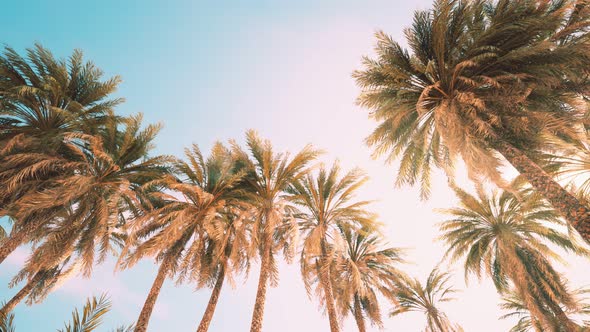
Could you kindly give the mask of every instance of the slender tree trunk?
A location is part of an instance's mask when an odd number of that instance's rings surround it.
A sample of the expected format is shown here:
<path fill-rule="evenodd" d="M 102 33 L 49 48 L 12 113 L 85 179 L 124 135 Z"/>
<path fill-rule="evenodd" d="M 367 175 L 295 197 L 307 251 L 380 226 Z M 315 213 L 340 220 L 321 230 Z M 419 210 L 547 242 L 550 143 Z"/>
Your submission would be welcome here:
<path fill-rule="evenodd" d="M 165 257 L 160 266 L 156 277 L 153 283 L 147 298 L 136 323 L 135 332 L 145 332 L 147 329 L 151 315 L 162 286 L 167 276 L 171 259 L 170 257 Z"/>
<path fill-rule="evenodd" d="M 546 198 L 559 213 L 563 215 L 568 222 L 572 225 L 587 243 L 590 243 L 590 208 L 584 205 L 573 195 L 567 191 L 541 168 L 521 151 L 505 141 L 498 140 L 493 147 L 501 154 L 526 178 L 536 191 Z"/>
<path fill-rule="evenodd" d="M 35 286 L 42 278 L 42 272 L 37 272 L 33 278 L 27 282 L 27 284 L 9 301 L 0 309 L 0 317 L 6 316 L 30 293 Z"/>
<path fill-rule="evenodd" d="M 251 332 L 260 332 L 262 328 L 267 287 L 270 270 L 270 259 L 272 244 L 272 239 L 271 234 L 265 234 L 264 238 L 263 249 L 261 260 L 261 267 L 256 297 L 255 305 L 254 307 L 251 325 Z"/>
<path fill-rule="evenodd" d="M 224 281 L 225 277 L 225 262 L 223 262 L 217 278 L 217 280 L 212 292 L 211 296 L 204 314 L 197 330 L 197 332 L 204 332 L 208 331 L 209 326 L 214 314 L 215 309 L 217 304 Z"/>
<path fill-rule="evenodd" d="M 331 332 L 339 332 L 339 328 L 337 316 L 334 301 L 331 278 L 330 273 L 330 269 L 325 242 L 322 240 L 321 246 L 322 256 L 320 262 L 320 278 L 324 292 L 326 305 L 327 308 Z"/>
<path fill-rule="evenodd" d="M 17 230 L 13 230 L 8 238 L 1 242 L 0 251 L 0 264 L 19 246 L 29 239 L 32 234 L 39 229 L 45 220 L 41 218 L 37 218 L 32 221 L 26 223 L 21 229 Z"/>
<path fill-rule="evenodd" d="M 359 332 L 366 332 L 366 328 L 363 315 L 360 301 L 359 296 L 355 293 L 354 300 L 354 315 Z"/>

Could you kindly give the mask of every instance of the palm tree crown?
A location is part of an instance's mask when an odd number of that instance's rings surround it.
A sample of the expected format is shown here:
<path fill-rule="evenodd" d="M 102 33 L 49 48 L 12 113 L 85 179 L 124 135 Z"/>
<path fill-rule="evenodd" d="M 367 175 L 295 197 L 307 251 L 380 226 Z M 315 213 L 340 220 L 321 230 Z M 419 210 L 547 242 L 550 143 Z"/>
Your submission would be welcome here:
<path fill-rule="evenodd" d="M 405 312 L 412 311 L 422 312 L 426 315 L 427 321 L 426 332 L 446 332 L 463 331 L 460 327 L 451 323 L 444 312 L 438 307 L 442 303 L 454 300 L 451 295 L 457 291 L 453 287 L 448 285 L 451 275 L 446 272 L 441 272 L 436 268 L 431 271 L 425 285 L 422 285 L 419 280 L 406 277 L 402 279 L 398 286 L 397 297 L 398 305 L 391 313 L 391 317 Z"/>
<path fill-rule="evenodd" d="M 375 229 L 375 225 L 356 229 L 344 226 L 339 228 L 339 234 L 341 239 L 340 248 L 336 248 L 336 258 L 333 264 L 333 287 L 335 291 L 336 302 L 342 315 L 346 316 L 349 312 L 354 316 L 360 332 L 365 332 L 365 315 L 372 325 L 382 326 L 382 319 L 380 301 L 381 296 L 397 304 L 396 290 L 400 280 L 404 278 L 404 273 L 398 269 L 398 265 L 405 262 L 401 248 L 385 247 L 381 234 Z"/>
<path fill-rule="evenodd" d="M 590 24 L 590 8 L 585 1 L 438 0 L 432 10 L 415 12 L 413 25 L 405 31 L 410 50 L 406 50 L 384 33 L 377 33 L 376 59 L 365 58 L 363 70 L 355 72 L 354 76 L 363 91 L 358 102 L 371 110 L 371 117 L 380 123 L 367 140 L 377 155 L 388 154 L 389 162 L 401 155 L 397 185 L 421 182 L 421 197 L 428 197 L 430 190 L 430 173 L 432 166 L 443 168 L 451 177 L 454 161 L 458 156 L 466 163 L 470 177 L 478 182 L 483 175 L 502 187 L 507 186 L 498 169 L 504 163 L 497 157 L 497 152 L 520 172 L 574 227 L 590 244 L 590 210 L 556 182 L 540 167 L 538 155 L 549 148 L 547 138 L 560 137 L 575 141 L 583 139 L 583 118 L 586 110 L 581 97 L 585 97 L 590 81 L 586 79 L 590 62 L 590 35 L 587 31 Z"/>
<path fill-rule="evenodd" d="M 590 44 L 586 34 L 579 35 L 589 24 L 584 13 L 589 8 L 577 7 L 574 1 L 545 2 L 541 4 L 535 1 L 442 1 L 436 1 L 433 10 L 416 12 L 412 26 L 405 33 L 411 51 L 404 49 L 396 42 L 382 32 L 377 34 L 376 60 L 365 58 L 364 70 L 355 72 L 355 78 L 364 91 L 359 100 L 361 104 L 373 110 L 371 116 L 381 123 L 366 141 L 375 148 L 375 154 L 388 153 L 391 160 L 402 154 L 398 183 L 413 183 L 420 179 L 423 184 L 423 194 L 428 195 L 428 176 L 431 165 L 447 168 L 453 156 L 460 155 L 473 173 L 483 173 L 495 180 L 502 182 L 496 169 L 500 165 L 492 152 L 498 140 L 508 141 L 516 147 L 530 149 L 540 145 L 540 133 L 578 136 L 578 132 L 573 131 L 581 116 L 577 100 L 580 91 L 572 86 L 587 70 L 590 59 L 587 54 Z"/>
<path fill-rule="evenodd" d="M 454 188 L 461 202 L 461 207 L 445 210 L 454 218 L 443 223 L 441 227 L 443 233 L 441 237 L 446 243 L 448 247 L 447 255 L 453 260 L 464 258 L 465 277 L 472 273 L 479 277 L 484 273 L 490 276 L 499 292 L 504 294 L 512 287 L 525 302 L 532 315 L 543 322 L 544 317 L 543 312 L 549 310 L 560 316 L 561 324 L 568 324 L 569 320 L 563 313 L 561 306 L 572 309 L 575 304 L 561 276 L 552 266 L 549 259 L 559 260 L 560 256 L 547 244 L 551 244 L 576 253 L 584 253 L 583 249 L 561 231 L 553 227 L 548 227 L 548 223 L 558 224 L 562 223 L 555 213 L 540 196 L 527 188 L 518 188 L 514 194 L 506 191 L 499 194 L 495 192 L 489 195 L 480 190 L 475 197 L 458 188 Z"/>

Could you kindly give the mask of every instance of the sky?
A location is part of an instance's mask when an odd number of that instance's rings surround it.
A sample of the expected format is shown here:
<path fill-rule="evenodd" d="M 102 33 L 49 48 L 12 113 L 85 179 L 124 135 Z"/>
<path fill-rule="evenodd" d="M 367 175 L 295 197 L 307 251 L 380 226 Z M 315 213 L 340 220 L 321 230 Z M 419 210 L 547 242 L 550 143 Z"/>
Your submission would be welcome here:
<path fill-rule="evenodd" d="M 413 10 L 429 8 L 431 0 L 407 1 L 392 0 L 208 1 L 61 1 L 4 0 L 0 18 L 1 42 L 20 51 L 38 42 L 60 57 L 68 56 L 76 48 L 83 50 L 86 57 L 105 71 L 105 77 L 120 75 L 123 81 L 116 95 L 127 99 L 118 109 L 123 114 L 143 113 L 146 122 L 165 125 L 157 139 L 156 153 L 181 156 L 185 147 L 197 142 L 205 152 L 218 140 L 236 139 L 243 142 L 245 130 L 256 129 L 262 137 L 270 139 L 277 150 L 295 152 L 309 142 L 326 152 L 321 158 L 326 164 L 338 159 L 344 168 L 362 167 L 371 178 L 357 198 L 377 201 L 372 206 L 384 225 L 384 233 L 391 246 L 407 248 L 409 264 L 402 268 L 421 280 L 443 259 L 444 247 L 437 239 L 437 224 L 446 219 L 434 209 L 453 207 L 456 201 L 442 173 L 436 173 L 431 200 L 420 201 L 417 188 L 394 187 L 395 164 L 387 165 L 381 160 L 371 158 L 371 150 L 362 142 L 375 125 L 367 117 L 367 111 L 354 104 L 359 91 L 351 77 L 353 70 L 361 68 L 361 56 L 372 54 L 376 31 L 383 30 L 403 44 L 403 29 L 411 24 Z M 114 327 L 135 322 L 156 273 L 156 267 L 151 260 L 142 261 L 135 269 L 114 273 L 113 259 L 96 268 L 92 278 L 72 278 L 50 295 L 44 303 L 32 306 L 19 305 L 15 311 L 17 331 L 52 331 L 63 326 L 75 306 L 81 307 L 87 297 L 108 292 L 112 302 L 112 309 L 99 331 L 109 331 Z M 279 286 L 268 291 L 263 331 L 326 331 L 329 323 L 317 301 L 307 296 L 296 264 L 281 263 Z M 508 330 L 515 321 L 499 320 L 498 297 L 489 279 L 465 281 L 460 264 L 447 266 L 454 273 L 453 282 L 460 291 L 455 300 L 442 306 L 451 320 L 462 325 L 465 331 L 495 332 Z M 176 285 L 169 279 L 162 290 L 149 326 L 150 331 L 195 331 L 211 292 L 207 289 L 196 290 L 193 285 Z M 235 289 L 225 287 L 210 328 L 211 332 L 248 330 L 255 297 L 258 268 L 255 264 L 247 281 L 238 280 Z M 8 300 L 18 290 L 5 287 L 26 258 L 27 248 L 18 248 L 0 268 L 0 301 Z M 422 331 L 426 323 L 421 313 L 409 313 L 398 317 L 384 319 L 384 331 Z M 558 265 L 573 287 L 584 286 L 589 265 L 587 260 L 568 257 L 569 266 Z M 343 320 L 343 332 L 356 331 L 354 321 L 349 317 Z M 392 308 L 385 303 L 381 306 L 385 314 Z"/>

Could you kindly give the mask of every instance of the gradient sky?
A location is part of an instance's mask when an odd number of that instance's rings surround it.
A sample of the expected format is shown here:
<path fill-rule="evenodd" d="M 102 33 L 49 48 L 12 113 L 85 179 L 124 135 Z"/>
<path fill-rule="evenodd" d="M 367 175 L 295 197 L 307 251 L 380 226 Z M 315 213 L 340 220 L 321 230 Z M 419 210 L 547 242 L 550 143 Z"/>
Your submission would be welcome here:
<path fill-rule="evenodd" d="M 394 189 L 393 182 L 396 165 L 384 165 L 382 160 L 372 160 L 363 140 L 374 125 L 354 102 L 358 92 L 350 73 L 360 67 L 361 56 L 371 54 L 375 31 L 381 29 L 402 41 L 403 30 L 411 21 L 413 9 L 430 7 L 431 0 L 409 1 L 389 0 L 341 1 L 184 1 L 50 1 L 4 0 L 0 16 L 0 30 L 4 32 L 2 42 L 21 51 L 38 41 L 59 56 L 67 56 L 77 47 L 109 75 L 120 75 L 124 79 L 117 93 L 128 101 L 118 109 L 125 114 L 143 112 L 147 122 L 162 122 L 165 126 L 157 141 L 157 152 L 181 156 L 183 149 L 194 142 L 207 151 L 215 140 L 242 139 L 247 128 L 255 128 L 281 150 L 296 150 L 309 142 L 328 152 L 322 159 L 328 162 L 338 158 L 346 169 L 357 166 L 366 170 L 371 179 L 359 198 L 378 200 L 373 206 L 384 224 L 386 236 L 392 246 L 409 248 L 407 271 L 423 280 L 442 257 L 443 247 L 437 240 L 437 223 L 445 219 L 432 209 L 451 207 L 456 202 L 441 173 L 434 181 L 432 199 L 422 203 L 415 188 Z M 43 304 L 28 307 L 22 304 L 15 310 L 17 331 L 52 331 L 63 326 L 74 306 L 81 306 L 86 297 L 108 291 L 114 306 L 99 331 L 109 331 L 116 326 L 134 322 L 156 273 L 155 265 L 146 260 L 130 271 L 113 273 L 113 262 L 109 261 L 97 268 L 91 279 L 74 278 L 50 295 Z M 268 291 L 264 331 L 324 331 L 328 329 L 328 319 L 322 316 L 318 302 L 307 297 L 296 265 L 282 264 L 280 286 Z M 451 320 L 460 324 L 468 331 L 506 331 L 515 322 L 499 320 L 498 298 L 489 280 L 471 280 L 467 289 L 460 265 L 449 267 L 455 272 L 454 283 L 461 290 L 456 301 L 443 306 Z M 150 331 L 195 331 L 208 299 L 209 289 L 196 290 L 190 285 L 175 287 L 172 281 L 166 281 L 150 323 Z M 247 282 L 238 281 L 236 289 L 225 287 L 209 331 L 248 331 L 258 271 L 255 265 Z M 7 300 L 18 290 L 5 287 L 28 253 L 20 247 L 0 268 L 0 300 Z M 421 331 L 426 323 L 422 314 L 411 314 L 385 319 L 385 331 Z M 574 287 L 582 286 L 589 267 L 586 260 L 573 259 L 569 267 L 559 266 Z M 355 331 L 354 322 L 349 318 L 344 321 L 344 331 Z M 391 307 L 384 302 L 384 313 Z"/>

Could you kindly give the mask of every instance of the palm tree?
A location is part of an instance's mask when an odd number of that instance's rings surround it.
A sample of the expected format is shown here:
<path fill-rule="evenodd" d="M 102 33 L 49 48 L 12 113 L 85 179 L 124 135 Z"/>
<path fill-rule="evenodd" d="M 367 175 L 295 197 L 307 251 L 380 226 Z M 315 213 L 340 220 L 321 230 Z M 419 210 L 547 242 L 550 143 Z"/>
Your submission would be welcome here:
<path fill-rule="evenodd" d="M 444 210 L 454 218 L 441 224 L 442 238 L 448 246 L 447 254 L 453 261 L 464 258 L 465 278 L 474 273 L 479 279 L 484 273 L 492 278 L 497 289 L 502 295 L 512 288 L 523 301 L 533 317 L 543 323 L 546 329 L 552 329 L 551 323 L 543 312 L 549 311 L 558 318 L 561 326 L 565 326 L 568 331 L 573 331 L 571 319 L 565 314 L 562 306 L 568 309 L 575 309 L 575 302 L 568 290 L 561 275 L 552 267 L 550 259 L 559 260 L 560 256 L 548 244 L 579 254 L 587 253 L 571 240 L 568 234 L 553 227 L 548 227 L 548 222 L 559 225 L 561 221 L 555 213 L 538 194 L 515 183 L 513 193 L 506 191 L 500 193 L 494 192 L 490 195 L 480 190 L 477 196 L 473 196 L 458 188 L 455 191 L 460 200 L 460 207 Z"/>
<path fill-rule="evenodd" d="M 233 283 L 233 275 L 244 270 L 247 275 L 250 267 L 250 257 L 248 249 L 251 243 L 252 213 L 247 203 L 237 201 L 234 206 L 228 207 L 221 211 L 218 217 L 204 225 L 208 242 L 205 250 L 201 254 L 201 272 L 199 276 L 199 287 L 206 285 L 212 286 L 213 290 L 209 301 L 198 328 L 196 332 L 207 332 L 214 313 L 221 290 L 226 279 Z"/>
<path fill-rule="evenodd" d="M 331 234 L 338 230 L 338 226 L 344 227 L 358 224 L 365 225 L 373 223 L 372 215 L 363 209 L 369 202 L 365 201 L 351 202 L 357 190 L 368 179 L 357 169 L 349 172 L 340 178 L 340 167 L 336 162 L 330 170 L 321 167 L 316 178 L 310 173 L 293 183 L 289 191 L 291 195 L 290 200 L 306 210 L 296 216 L 300 221 L 300 229 L 304 236 L 304 240 L 301 255 L 301 269 L 304 281 L 309 294 L 313 278 L 318 274 L 323 294 L 322 301 L 327 308 L 331 332 L 338 332 L 339 328 L 332 287 L 330 268 L 333 253 L 330 247 L 330 240 Z"/>
<path fill-rule="evenodd" d="M 397 185 L 422 182 L 422 197 L 429 196 L 430 172 L 433 165 L 442 168 L 452 177 L 453 160 L 459 156 L 466 164 L 471 178 L 487 177 L 502 187 L 506 185 L 497 169 L 504 164 L 495 153 L 504 158 L 571 223 L 586 241 L 590 241 L 590 209 L 579 202 L 540 167 L 538 155 L 549 147 L 546 139 L 556 136 L 575 141 L 582 139 L 584 107 L 580 107 L 580 98 L 588 89 L 587 70 L 590 64 L 590 36 L 587 31 L 590 21 L 590 8 L 582 1 L 569 0 L 554 2 L 518 0 L 480 1 L 438 0 L 432 10 L 415 12 L 413 25 L 405 31 L 409 52 L 381 31 L 377 36 L 376 59 L 365 58 L 363 70 L 355 72 L 354 77 L 363 91 L 359 99 L 360 104 L 372 110 L 371 115 L 379 124 L 366 141 L 374 150 L 375 155 L 387 154 L 389 162 L 401 155 Z"/>
<path fill-rule="evenodd" d="M 67 61 L 54 58 L 50 51 L 38 44 L 32 49 L 28 49 L 26 58 L 18 54 L 14 49 L 6 48 L 4 53 L 0 57 L 0 216 L 7 215 L 12 216 L 15 223 L 9 237 L 0 247 L 0 263 L 19 245 L 30 240 L 30 238 L 46 220 L 43 216 L 31 215 L 27 218 L 15 218 L 11 211 L 15 202 L 31 193 L 55 187 L 55 183 L 49 180 L 75 174 L 78 154 L 73 152 L 66 136 L 78 134 L 93 135 L 123 99 L 108 99 L 115 90 L 120 81 L 119 76 L 102 81 L 102 71 L 90 62 L 84 62 L 82 52 L 78 50 L 74 51 Z"/>
<path fill-rule="evenodd" d="M 544 331 L 542 322 L 537 319 L 532 317 L 521 297 L 515 291 L 509 291 L 502 299 L 502 304 L 500 305 L 503 310 L 509 311 L 508 313 L 500 317 L 501 319 L 518 318 L 517 324 L 511 328 L 510 332 Z M 589 300 L 583 296 L 590 292 L 586 289 L 577 289 L 571 293 L 576 301 L 576 309 L 570 314 L 581 316 L 586 319 L 590 313 L 590 304 L 585 301 Z M 555 331 L 563 331 L 563 326 L 560 325 L 559 319 L 550 312 L 546 310 L 546 316 L 556 328 Z M 590 322 L 585 320 L 577 323 L 576 329 L 580 331 L 584 331 L 584 328 L 590 327 Z"/>
<path fill-rule="evenodd" d="M 378 297 L 382 296 L 391 301 L 396 302 L 395 291 L 400 280 L 404 275 L 396 266 L 404 261 L 401 250 L 393 247 L 385 247 L 382 239 L 382 235 L 376 231 L 373 225 L 357 229 L 349 227 L 339 227 L 339 234 L 342 241 L 341 248 L 336 249 L 336 258 L 333 265 L 332 281 L 335 292 L 336 303 L 343 317 L 350 313 L 354 316 L 359 332 L 366 332 L 365 317 L 369 319 L 372 324 L 382 327 L 381 309 Z"/>
<path fill-rule="evenodd" d="M 460 326 L 452 324 L 444 313 L 438 306 L 441 303 L 454 300 L 449 296 L 457 291 L 452 286 L 448 286 L 450 275 L 446 272 L 440 272 L 436 267 L 430 274 L 425 285 L 421 285 L 420 280 L 404 277 L 398 285 L 398 290 L 396 295 L 398 306 L 389 314 L 392 316 L 411 311 L 423 312 L 426 316 L 427 322 L 426 332 L 445 332 L 462 331 Z"/>
<path fill-rule="evenodd" d="M 197 281 L 201 268 L 202 257 L 208 243 L 205 225 L 220 217 L 220 213 L 228 206 L 241 201 L 241 190 L 239 186 L 245 172 L 237 170 L 230 150 L 224 147 L 220 142 L 213 146 L 211 156 L 205 161 L 197 145 L 193 145 L 191 150 L 186 150 L 187 162 L 178 161 L 174 167 L 181 179 L 169 175 L 159 181 L 166 191 L 154 193 L 157 204 L 153 210 L 133 222 L 130 238 L 118 264 L 128 269 L 144 257 L 155 257 L 159 264 L 158 272 L 136 324 L 136 332 L 146 331 L 153 308 L 165 279 L 180 273 L 180 282 L 187 276 Z"/>
<path fill-rule="evenodd" d="M 20 200 L 18 215 L 37 214 L 51 221 L 51 211 L 56 207 L 69 210 L 65 218 L 57 218 L 50 227 L 50 235 L 34 252 L 27 265 L 35 269 L 55 266 L 69 251 L 76 251 L 83 259 L 82 269 L 85 276 L 90 275 L 95 261 L 95 252 L 99 253 L 99 262 L 103 261 L 108 253 L 115 250 L 111 247 L 113 236 L 119 236 L 119 241 L 124 240 L 117 233 L 125 224 L 125 213 L 134 213 L 136 209 L 142 205 L 143 186 L 167 173 L 166 163 L 170 161 L 170 157 L 162 156 L 149 157 L 148 154 L 153 147 L 153 142 L 159 130 L 159 125 L 150 125 L 141 130 L 141 115 L 121 119 L 111 118 L 98 137 L 89 137 L 80 143 L 72 136 L 72 150 L 79 154 L 79 174 L 56 181 L 59 185 L 52 189 L 29 195 Z M 120 128 L 121 121 L 124 127 Z"/>
<path fill-rule="evenodd" d="M 320 154 L 309 145 L 305 147 L 291 158 L 287 153 L 275 153 L 270 142 L 261 140 L 255 131 L 249 130 L 246 135 L 249 154 L 240 147 L 234 143 L 233 153 L 241 162 L 248 171 L 245 181 L 249 191 L 249 200 L 257 209 L 253 232 L 255 246 L 259 251 L 261 265 L 255 304 L 251 324 L 251 332 L 260 332 L 262 326 L 268 281 L 276 283 L 278 276 L 276 264 L 275 253 L 279 247 L 283 246 L 286 259 L 293 255 L 293 242 L 289 241 L 289 237 L 295 235 L 297 231 L 296 225 L 286 220 L 289 213 L 287 204 L 284 198 L 285 192 L 290 185 L 304 176 L 308 170 L 307 166 Z"/>
<path fill-rule="evenodd" d="M 64 266 L 75 266 L 76 274 L 80 269 L 84 276 L 90 276 L 95 262 L 95 252 L 99 254 L 98 262 L 102 262 L 110 252 L 115 252 L 117 247 L 121 246 L 125 238 L 123 230 L 125 223 L 124 215 L 132 216 L 142 201 L 142 186 L 164 174 L 167 170 L 164 164 L 166 157 L 147 157 L 159 126 L 149 126 L 143 130 L 140 129 L 141 117 L 137 116 L 124 119 L 111 119 L 98 137 L 91 137 L 83 141 L 74 141 L 70 143 L 70 148 L 79 154 L 78 174 L 61 179 L 58 186 L 22 198 L 19 202 L 21 211 L 16 215 L 36 214 L 46 219 L 37 239 L 38 243 L 23 268 L 13 280 L 12 285 L 27 279 L 26 284 L 1 311 L 7 312 L 32 291 L 39 284 L 43 284 L 61 274 L 56 271 L 72 270 Z M 125 128 L 118 128 L 122 121 Z"/>

